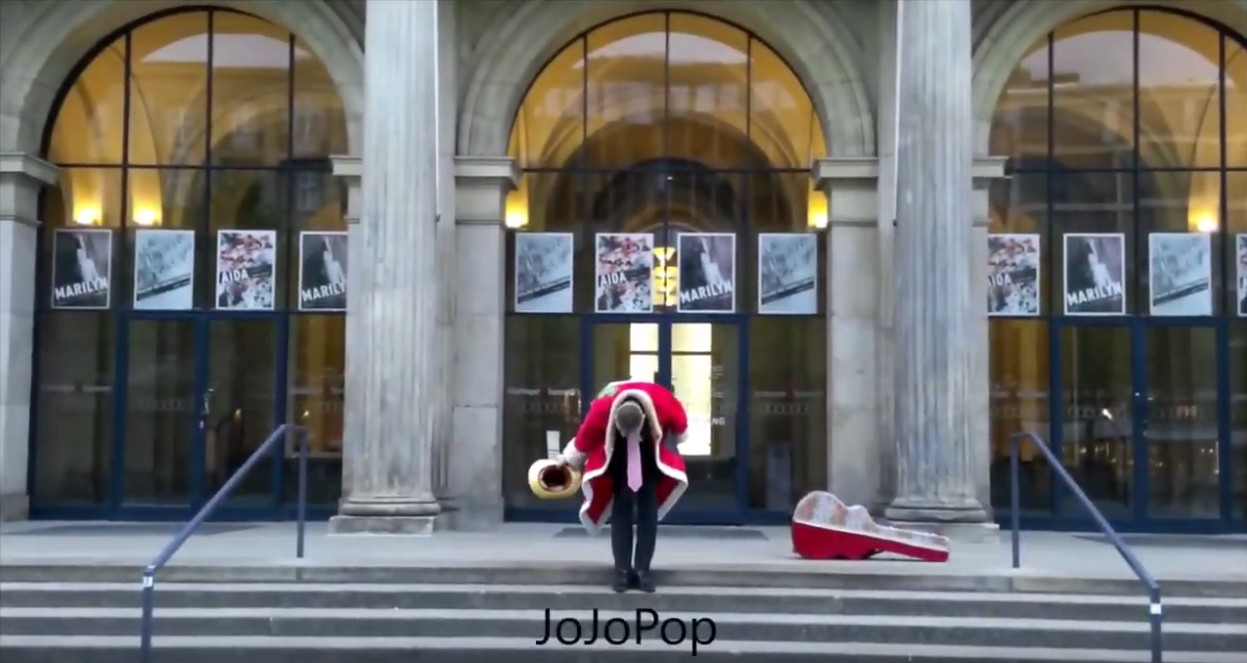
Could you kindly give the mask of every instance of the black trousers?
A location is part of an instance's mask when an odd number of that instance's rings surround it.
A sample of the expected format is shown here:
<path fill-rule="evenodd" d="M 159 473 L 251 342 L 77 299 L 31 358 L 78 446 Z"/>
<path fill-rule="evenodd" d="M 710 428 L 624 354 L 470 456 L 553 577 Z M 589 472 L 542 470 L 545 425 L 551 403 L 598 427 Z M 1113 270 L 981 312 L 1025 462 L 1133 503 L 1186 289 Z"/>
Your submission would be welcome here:
<path fill-rule="evenodd" d="M 615 568 L 648 571 L 655 551 L 658 519 L 657 485 L 662 476 L 655 459 L 654 446 L 648 435 L 644 435 L 641 442 L 641 461 L 643 482 L 639 490 L 634 493 L 627 484 L 627 469 L 628 451 L 626 439 L 616 435 L 614 450 L 608 470 L 614 481 L 614 489 L 611 516 L 611 530 L 612 550 Z M 636 532 L 635 557 L 633 547 L 633 533 L 634 525 Z"/>

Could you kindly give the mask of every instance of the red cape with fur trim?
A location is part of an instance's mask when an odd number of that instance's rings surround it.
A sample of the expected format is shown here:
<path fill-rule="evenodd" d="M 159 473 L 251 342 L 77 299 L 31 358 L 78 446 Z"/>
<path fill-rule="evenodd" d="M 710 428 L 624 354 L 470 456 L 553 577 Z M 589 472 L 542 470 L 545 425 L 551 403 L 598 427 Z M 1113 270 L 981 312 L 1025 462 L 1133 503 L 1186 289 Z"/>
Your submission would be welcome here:
<path fill-rule="evenodd" d="M 616 435 L 614 421 L 618 405 L 629 399 L 634 399 L 642 406 L 656 451 L 655 455 L 661 475 L 657 488 L 658 518 L 663 519 L 689 486 L 684 461 L 675 448 L 687 435 L 687 417 L 683 406 L 673 394 L 662 386 L 649 382 L 623 382 L 616 385 L 614 391 L 594 399 L 576 435 L 563 450 L 564 457 L 573 465 L 584 463 L 582 486 L 584 501 L 580 510 L 580 522 L 590 533 L 595 532 L 608 522 L 614 493 L 613 477 L 606 472 L 614 449 Z"/>

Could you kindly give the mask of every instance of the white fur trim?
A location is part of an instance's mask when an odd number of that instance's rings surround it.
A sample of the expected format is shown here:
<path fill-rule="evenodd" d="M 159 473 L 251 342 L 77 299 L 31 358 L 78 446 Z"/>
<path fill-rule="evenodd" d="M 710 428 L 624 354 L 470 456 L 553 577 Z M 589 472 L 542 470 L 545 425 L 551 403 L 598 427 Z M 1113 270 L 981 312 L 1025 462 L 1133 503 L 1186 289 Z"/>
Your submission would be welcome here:
<path fill-rule="evenodd" d="M 579 468 L 583 465 L 586 455 L 578 450 L 575 445 L 575 437 L 564 447 L 562 453 L 563 457 L 569 464 Z"/>
<path fill-rule="evenodd" d="M 689 435 L 687 430 L 675 437 L 674 442 L 677 448 L 688 440 Z"/>

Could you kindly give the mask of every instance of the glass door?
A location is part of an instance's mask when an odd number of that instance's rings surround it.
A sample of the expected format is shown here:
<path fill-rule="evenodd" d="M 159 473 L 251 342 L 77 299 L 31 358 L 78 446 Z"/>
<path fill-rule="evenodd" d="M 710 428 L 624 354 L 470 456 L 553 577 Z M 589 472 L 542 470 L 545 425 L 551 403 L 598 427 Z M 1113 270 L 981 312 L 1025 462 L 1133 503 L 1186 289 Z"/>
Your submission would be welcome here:
<path fill-rule="evenodd" d="M 1142 445 L 1137 456 L 1146 463 L 1145 500 L 1145 517 L 1151 519 L 1221 518 L 1220 447 L 1220 413 L 1225 407 L 1219 400 L 1218 380 L 1229 361 L 1219 355 L 1225 344 L 1218 342 L 1218 328 L 1214 325 L 1169 324 L 1153 319 L 1140 329 L 1142 355 L 1141 390 L 1145 397 L 1141 413 Z"/>
<path fill-rule="evenodd" d="M 203 350 L 199 323 L 190 317 L 137 317 L 124 326 L 125 371 L 123 461 L 120 465 L 120 500 L 123 506 L 160 507 L 187 509 L 198 500 L 203 488 L 199 470 L 205 426 L 203 373 L 198 369 Z"/>
<path fill-rule="evenodd" d="M 277 374 L 277 322 L 267 319 L 211 319 L 190 316 L 134 317 L 126 324 L 126 391 L 123 424 L 125 432 L 120 486 L 122 507 L 189 509 L 197 508 L 212 496 L 236 471 L 273 430 L 277 418 L 274 378 Z M 270 460 L 257 466 L 233 495 L 230 503 L 275 508 L 280 463 Z"/>
<path fill-rule="evenodd" d="M 747 454 L 742 433 L 746 428 L 741 398 L 743 386 L 743 337 L 737 323 L 713 320 L 676 323 L 639 318 L 635 321 L 588 322 L 586 376 L 584 408 L 606 382 L 625 379 L 654 381 L 669 387 L 684 405 L 688 418 L 688 438 L 681 447 L 691 487 L 667 521 L 672 522 L 738 522 L 743 518 L 747 480 Z"/>

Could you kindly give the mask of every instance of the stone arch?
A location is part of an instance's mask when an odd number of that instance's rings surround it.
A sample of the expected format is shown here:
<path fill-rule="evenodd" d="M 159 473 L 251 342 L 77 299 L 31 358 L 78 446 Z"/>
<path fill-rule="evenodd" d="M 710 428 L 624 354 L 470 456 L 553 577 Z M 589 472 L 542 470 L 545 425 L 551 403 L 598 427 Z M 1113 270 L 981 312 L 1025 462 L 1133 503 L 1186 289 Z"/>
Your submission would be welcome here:
<path fill-rule="evenodd" d="M 985 154 L 989 148 L 990 131 L 997 103 L 1011 74 L 1031 47 L 1046 34 L 1075 19 L 1097 12 L 1112 9 L 1153 7 L 1177 9 L 1206 18 L 1240 34 L 1247 34 L 1247 0 L 1189 0 L 1179 3 L 1173 0 L 1066 0 L 1059 2 L 1044 0 L 1019 0 L 998 11 L 984 13 L 981 17 L 983 24 L 975 27 L 976 40 L 974 56 L 974 103 L 976 126 L 975 148 L 977 154 Z"/>
<path fill-rule="evenodd" d="M 91 2 L 6 3 L 13 11 L 3 22 L 5 49 L 0 53 L 6 74 L 0 93 L 5 102 L 0 108 L 0 152 L 39 153 L 44 132 L 60 90 L 79 64 L 107 36 L 128 25 L 164 11 L 182 8 L 225 8 L 250 13 L 279 25 L 301 38 L 326 67 L 342 99 L 351 151 L 357 154 L 361 150 L 364 89 L 363 19 L 350 5 L 319 0 L 300 2 L 257 2 L 253 0 L 216 0 L 187 5 L 169 0 L 98 0 Z"/>
<path fill-rule="evenodd" d="M 604 0 L 576 5 L 581 11 L 568 12 L 568 4 L 554 0 L 534 0 L 518 5 L 511 17 L 495 24 L 476 40 L 482 46 L 475 67 L 469 74 L 459 118 L 458 153 L 470 156 L 506 156 L 512 124 L 529 88 L 549 60 L 573 38 L 588 28 L 630 15 L 654 11 L 685 11 L 705 13 L 708 4 L 694 0 L 672 0 L 656 3 L 645 0 Z M 753 33 L 783 58 L 805 85 L 823 127 L 828 153 L 840 156 L 864 156 L 876 153 L 874 113 L 858 44 L 846 22 L 834 14 L 835 9 L 819 10 L 806 0 L 789 0 L 758 3 L 745 0 L 722 0 L 712 5 L 713 16 L 733 23 Z"/>

